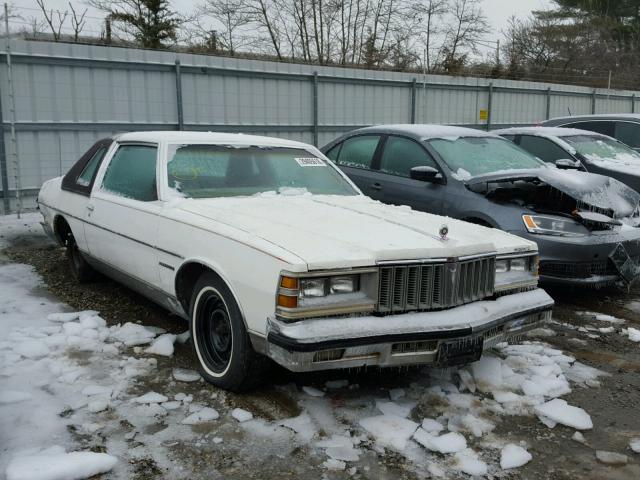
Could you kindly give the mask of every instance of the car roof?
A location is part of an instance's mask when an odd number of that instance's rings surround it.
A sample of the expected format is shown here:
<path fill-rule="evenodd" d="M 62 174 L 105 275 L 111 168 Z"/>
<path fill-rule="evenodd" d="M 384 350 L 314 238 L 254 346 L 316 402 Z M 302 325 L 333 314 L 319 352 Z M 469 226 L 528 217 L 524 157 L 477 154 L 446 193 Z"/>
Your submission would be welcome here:
<path fill-rule="evenodd" d="M 549 127 L 539 126 L 541 127 L 515 127 L 504 129 L 495 130 L 491 132 L 499 135 L 520 134 L 549 137 L 563 137 L 579 135 L 586 135 L 603 137 L 604 135 L 591 131 L 571 128 Z"/>
<path fill-rule="evenodd" d="M 255 145 L 281 147 L 303 148 L 307 149 L 315 147 L 305 143 L 272 137 L 248 135 L 237 133 L 211 132 L 185 131 L 137 131 L 119 134 L 112 137 L 116 140 L 122 142 L 181 143 L 186 142 L 219 144 L 250 145 Z"/>
<path fill-rule="evenodd" d="M 549 123 L 554 123 L 566 121 L 596 120 L 630 120 L 640 122 L 640 114 L 630 114 L 600 114 L 582 115 L 570 116 L 558 117 L 542 122 L 543 125 Z"/>
<path fill-rule="evenodd" d="M 359 129 L 349 132 L 348 137 L 355 134 L 372 133 L 395 134 L 407 135 L 419 140 L 426 140 L 438 138 L 467 137 L 497 137 L 497 135 L 484 131 L 464 127 L 429 124 L 388 124 L 384 125 L 378 125 Z"/>

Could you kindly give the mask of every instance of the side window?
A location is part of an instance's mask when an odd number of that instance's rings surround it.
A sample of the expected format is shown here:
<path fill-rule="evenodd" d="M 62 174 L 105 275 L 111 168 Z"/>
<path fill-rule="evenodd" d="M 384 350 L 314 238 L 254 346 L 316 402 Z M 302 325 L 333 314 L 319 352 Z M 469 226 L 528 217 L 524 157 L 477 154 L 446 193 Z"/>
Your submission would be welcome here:
<path fill-rule="evenodd" d="M 336 160 L 338 164 L 349 167 L 361 168 L 366 169 L 370 169 L 376 149 L 380 139 L 380 135 L 363 135 L 349 138 L 343 142 L 342 147 Z"/>
<path fill-rule="evenodd" d="M 512 134 L 507 135 L 505 134 L 501 134 L 499 135 L 506 139 L 513 142 L 515 139 L 516 135 Z"/>
<path fill-rule="evenodd" d="M 548 139 L 536 136 L 526 135 L 522 135 L 520 141 L 520 147 L 526 150 L 537 157 L 546 162 L 554 163 L 557 160 L 570 158 L 570 155 L 552 141 Z"/>
<path fill-rule="evenodd" d="M 628 122 L 617 122 L 615 125 L 615 138 L 624 143 L 630 147 L 635 148 L 640 148 L 640 124 Z"/>
<path fill-rule="evenodd" d="M 595 132 L 610 136 L 614 136 L 614 122 L 610 121 L 588 121 L 586 122 L 577 122 L 569 124 L 563 125 L 563 127 L 581 129 Z"/>
<path fill-rule="evenodd" d="M 156 166 L 157 148 L 152 146 L 134 145 L 122 145 L 116 151 L 107 168 L 102 184 L 102 188 L 117 195 L 141 201 L 152 201 L 157 200 L 156 175 Z"/>
<path fill-rule="evenodd" d="M 405 177 L 409 177 L 411 168 L 419 166 L 428 166 L 438 168 L 435 162 L 422 146 L 412 140 L 400 137 L 393 136 L 389 136 L 385 144 L 381 159 L 380 171 L 391 174 Z"/>
<path fill-rule="evenodd" d="M 97 170 L 97 168 L 100 164 L 107 150 L 107 147 L 100 147 L 91 158 L 76 180 L 76 183 L 81 186 L 86 187 L 90 185 L 93 180 Z"/>

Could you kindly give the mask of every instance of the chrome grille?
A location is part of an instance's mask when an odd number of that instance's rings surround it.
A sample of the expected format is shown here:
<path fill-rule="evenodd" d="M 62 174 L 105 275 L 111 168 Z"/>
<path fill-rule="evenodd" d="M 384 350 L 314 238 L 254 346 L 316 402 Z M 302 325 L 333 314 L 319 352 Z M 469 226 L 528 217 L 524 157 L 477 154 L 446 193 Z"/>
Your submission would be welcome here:
<path fill-rule="evenodd" d="M 395 313 L 407 311 L 444 309 L 468 303 L 493 295 L 495 272 L 495 257 L 484 257 L 473 259 L 442 263 L 426 264 L 392 265 L 380 267 L 377 313 Z"/>

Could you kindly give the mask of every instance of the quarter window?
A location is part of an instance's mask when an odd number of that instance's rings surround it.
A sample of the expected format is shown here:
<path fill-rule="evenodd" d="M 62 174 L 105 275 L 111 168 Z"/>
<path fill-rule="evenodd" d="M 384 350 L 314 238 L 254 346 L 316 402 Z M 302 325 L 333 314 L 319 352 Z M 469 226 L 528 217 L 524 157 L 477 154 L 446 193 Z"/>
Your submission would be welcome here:
<path fill-rule="evenodd" d="M 381 159 L 380 168 L 382 172 L 400 176 L 409 177 L 411 168 L 421 166 L 428 166 L 438 168 L 434 161 L 426 151 L 417 143 L 411 140 L 401 137 L 389 136 L 385 144 Z"/>
<path fill-rule="evenodd" d="M 110 162 L 104 177 L 102 187 L 105 190 L 124 197 L 142 201 L 152 201 L 157 200 L 156 175 L 156 168 L 157 148 L 152 146 L 138 145 L 124 145 L 119 147 Z"/>
<path fill-rule="evenodd" d="M 370 169 L 376 149 L 380 139 L 379 135 L 364 135 L 350 138 L 344 141 L 341 148 L 337 159 L 337 163 L 344 166 L 359 168 Z"/>
<path fill-rule="evenodd" d="M 90 185 L 94 178 L 97 168 L 100 164 L 107 150 L 107 147 L 100 147 L 94 154 L 86 165 L 82 172 L 78 177 L 76 181 L 77 184 L 85 187 Z"/>
<path fill-rule="evenodd" d="M 520 146 L 540 159 L 546 162 L 554 163 L 557 160 L 570 158 L 570 155 L 552 141 L 548 139 L 537 136 L 527 135 L 523 135 L 520 140 Z"/>

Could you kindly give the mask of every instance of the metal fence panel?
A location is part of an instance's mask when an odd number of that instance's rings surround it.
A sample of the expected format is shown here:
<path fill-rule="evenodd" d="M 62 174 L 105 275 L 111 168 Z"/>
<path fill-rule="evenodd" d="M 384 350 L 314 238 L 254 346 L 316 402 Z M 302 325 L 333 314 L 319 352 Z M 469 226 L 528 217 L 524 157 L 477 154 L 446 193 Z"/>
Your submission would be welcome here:
<path fill-rule="evenodd" d="M 26 197 L 24 207 L 34 207 L 35 192 L 45 180 L 63 174 L 88 147 L 98 139 L 123 131 L 185 129 L 242 132 L 286 138 L 322 145 L 351 129 L 378 123 L 445 123 L 484 128 L 535 123 L 553 116 L 599 112 L 635 112 L 640 106 L 635 91 L 595 91 L 591 88 L 526 82 L 429 75 L 283 63 L 146 50 L 12 39 L 12 53 L 17 149 L 21 172 L 20 183 Z M 9 185 L 0 185 L 0 205 L 14 204 L 15 187 L 13 158 L 10 154 L 9 122 L 11 115 L 6 63 L 5 43 L 0 52 L 0 97 L 4 144 L 0 144 L 0 180 L 7 178 Z"/>

